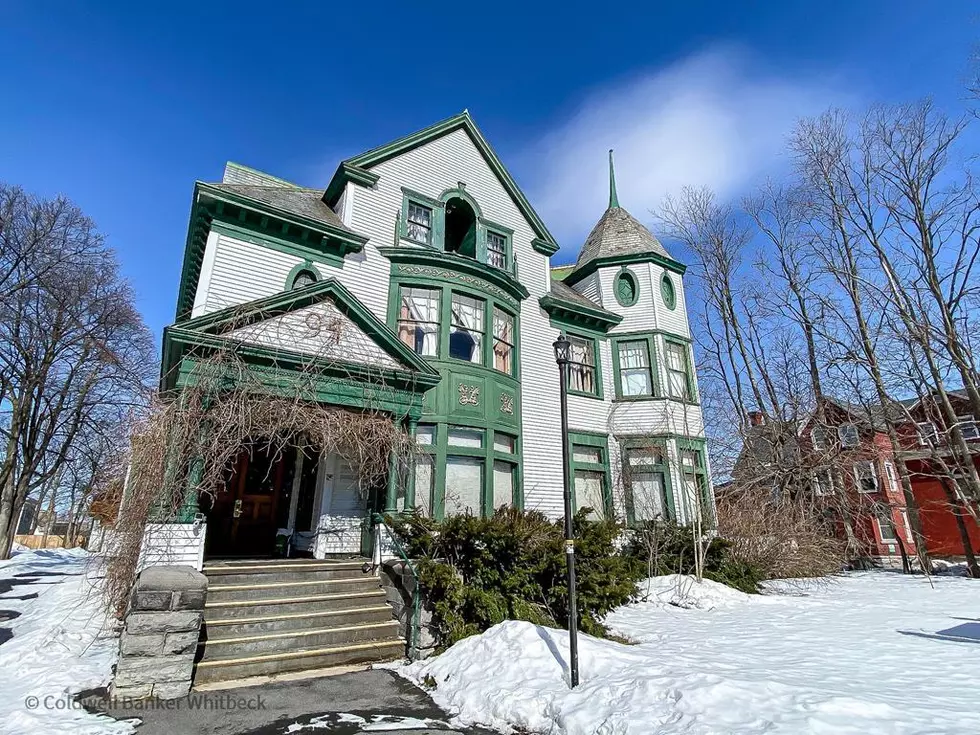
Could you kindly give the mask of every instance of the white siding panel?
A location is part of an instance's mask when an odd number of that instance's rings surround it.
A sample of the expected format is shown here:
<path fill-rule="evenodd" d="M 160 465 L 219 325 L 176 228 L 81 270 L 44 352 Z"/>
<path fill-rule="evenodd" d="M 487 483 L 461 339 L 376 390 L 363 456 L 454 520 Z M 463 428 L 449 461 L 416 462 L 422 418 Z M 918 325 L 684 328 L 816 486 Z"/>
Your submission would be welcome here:
<path fill-rule="evenodd" d="M 145 527 L 138 566 L 140 570 L 150 566 L 167 565 L 184 565 L 191 566 L 200 571 L 203 565 L 204 543 L 206 532 L 206 524 L 197 523 L 164 524 L 152 523 Z"/>
<path fill-rule="evenodd" d="M 361 494 L 357 478 L 349 463 L 337 455 L 328 455 L 321 463 L 319 475 L 321 490 L 321 511 L 316 527 L 315 557 L 322 558 L 329 554 L 359 554 L 361 550 L 361 529 L 368 510 L 366 498 Z"/>

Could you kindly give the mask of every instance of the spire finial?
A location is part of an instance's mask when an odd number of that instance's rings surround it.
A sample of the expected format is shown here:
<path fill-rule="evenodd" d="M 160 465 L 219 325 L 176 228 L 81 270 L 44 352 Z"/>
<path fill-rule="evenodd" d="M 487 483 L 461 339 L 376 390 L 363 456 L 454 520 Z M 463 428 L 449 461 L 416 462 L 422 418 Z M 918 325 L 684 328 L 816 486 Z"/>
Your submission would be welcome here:
<path fill-rule="evenodd" d="M 613 157 L 613 149 L 609 149 L 609 169 L 610 185 L 609 208 L 619 208 L 619 204 L 616 186 Z"/>

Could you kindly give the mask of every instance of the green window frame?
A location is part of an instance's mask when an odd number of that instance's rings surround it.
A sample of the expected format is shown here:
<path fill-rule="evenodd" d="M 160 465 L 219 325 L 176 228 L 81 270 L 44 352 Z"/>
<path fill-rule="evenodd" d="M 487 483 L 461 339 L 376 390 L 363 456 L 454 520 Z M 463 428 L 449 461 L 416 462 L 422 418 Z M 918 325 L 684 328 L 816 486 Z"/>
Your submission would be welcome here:
<path fill-rule="evenodd" d="M 567 375 L 566 386 L 568 394 L 592 398 L 603 399 L 600 346 L 598 338 L 590 336 L 580 332 L 566 331 L 566 336 L 572 344 L 572 358 L 567 367 Z M 590 355 L 592 362 L 588 362 Z"/>
<path fill-rule="evenodd" d="M 507 272 L 513 276 L 516 272 L 516 262 L 513 251 L 513 239 L 514 231 L 510 228 L 488 220 L 480 216 L 478 220 L 479 230 L 479 244 L 478 259 L 490 267 Z"/>
<path fill-rule="evenodd" d="M 322 276 L 311 260 L 306 259 L 292 268 L 287 276 L 284 286 L 284 291 L 290 291 L 296 288 L 305 286 L 321 281 Z M 297 282 L 302 280 L 305 281 L 297 287 Z"/>
<path fill-rule="evenodd" d="M 678 439 L 676 442 L 678 453 L 678 468 L 681 485 L 680 492 L 685 495 L 685 502 L 689 508 L 693 499 L 697 499 L 702 512 L 702 523 L 705 528 L 713 528 L 717 525 L 711 496 L 707 465 L 706 445 L 704 439 Z M 693 494 L 691 488 L 688 482 L 693 483 Z"/>
<path fill-rule="evenodd" d="M 441 249 L 444 237 L 445 207 L 444 203 L 420 193 L 406 188 L 402 188 L 403 198 L 401 212 L 399 219 L 399 237 L 417 244 L 436 249 Z M 428 212 L 428 223 L 423 222 L 419 212 Z"/>
<path fill-rule="evenodd" d="M 608 435 L 577 431 L 570 431 L 566 440 L 569 445 L 569 472 L 572 482 L 572 501 L 573 513 L 577 513 L 579 508 L 587 505 L 580 503 L 579 492 L 587 487 L 584 483 L 580 485 L 579 480 L 599 480 L 603 508 L 594 510 L 600 519 L 612 519 L 614 511 L 612 502 L 610 465 L 609 460 Z"/>
<path fill-rule="evenodd" d="M 417 443 L 416 465 L 412 483 L 414 490 L 406 504 L 440 520 L 446 518 L 448 502 L 446 486 L 452 467 L 479 467 L 480 476 L 478 506 L 473 514 L 485 517 L 493 514 L 501 504 L 499 494 L 502 488 L 498 481 L 509 473 L 511 504 L 518 509 L 523 507 L 521 435 L 515 430 L 502 430 L 484 426 L 473 426 L 457 422 L 449 423 L 420 423 L 416 431 Z M 458 441 L 453 441 L 454 434 Z"/>
<path fill-rule="evenodd" d="M 657 520 L 656 513 L 651 513 L 649 503 L 637 502 L 637 486 L 636 478 L 651 474 L 659 483 L 660 495 L 658 499 L 661 513 L 660 518 L 666 520 L 676 520 L 676 510 L 671 478 L 669 456 L 667 439 L 651 437 L 631 437 L 619 439 L 622 452 L 622 466 L 626 516 L 629 525 Z"/>
<path fill-rule="evenodd" d="M 661 397 L 661 388 L 659 382 L 658 357 L 655 335 L 649 334 L 630 334 L 613 337 L 611 341 L 615 387 L 617 400 L 647 400 Z M 649 391 L 632 394 L 627 394 L 625 380 L 630 374 L 639 372 L 643 367 L 630 364 L 636 356 L 627 355 L 631 362 L 624 361 L 624 350 L 635 349 L 639 348 L 645 350 L 647 364 L 646 368 Z"/>
<path fill-rule="evenodd" d="M 661 279 L 661 293 L 665 306 L 670 310 L 675 310 L 677 301 L 676 296 L 676 288 L 668 272 L 665 270 Z"/>
<path fill-rule="evenodd" d="M 624 265 L 616 276 L 614 283 L 614 294 L 617 301 L 622 307 L 631 307 L 637 302 L 639 294 L 639 283 L 636 275 Z"/>
<path fill-rule="evenodd" d="M 669 398 L 695 404 L 698 400 L 694 376 L 693 357 L 690 343 L 685 341 L 669 337 L 665 337 L 664 367 L 666 376 L 665 395 Z M 672 358 L 679 355 L 684 361 L 683 369 L 678 369 L 675 365 Z M 684 390 L 682 395 L 677 395 L 678 376 L 683 376 L 683 382 Z"/>

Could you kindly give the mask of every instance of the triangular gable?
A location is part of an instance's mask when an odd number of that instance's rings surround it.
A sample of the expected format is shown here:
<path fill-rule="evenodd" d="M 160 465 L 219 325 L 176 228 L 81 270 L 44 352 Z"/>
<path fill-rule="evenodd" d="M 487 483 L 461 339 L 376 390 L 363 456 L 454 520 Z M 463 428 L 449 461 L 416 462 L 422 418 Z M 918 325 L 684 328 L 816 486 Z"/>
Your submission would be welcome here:
<path fill-rule="evenodd" d="M 204 337 L 235 341 L 280 354 L 314 359 L 323 364 L 343 363 L 390 371 L 413 373 L 422 383 L 435 384 L 439 379 L 439 372 L 400 341 L 394 333 L 335 279 L 328 279 L 308 286 L 221 310 L 180 323 L 180 335 L 198 334 Z"/>
<path fill-rule="evenodd" d="M 340 165 L 325 193 L 324 198 L 331 206 L 335 203 L 345 182 L 349 180 L 368 186 L 372 176 L 370 168 L 458 130 L 464 130 L 523 216 L 527 219 L 537 237 L 534 243 L 536 249 L 549 255 L 557 251 L 558 246 L 554 238 L 468 113 L 464 112 L 437 123 L 422 130 L 343 161 Z"/>

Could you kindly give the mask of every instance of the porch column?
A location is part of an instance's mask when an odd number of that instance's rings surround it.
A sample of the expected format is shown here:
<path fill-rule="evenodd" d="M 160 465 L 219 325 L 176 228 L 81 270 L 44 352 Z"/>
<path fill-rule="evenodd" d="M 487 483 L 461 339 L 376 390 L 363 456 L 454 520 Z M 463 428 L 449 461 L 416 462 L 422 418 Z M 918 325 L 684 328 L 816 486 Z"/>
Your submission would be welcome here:
<path fill-rule="evenodd" d="M 418 420 L 414 418 L 408 418 L 408 432 L 410 440 L 407 466 L 406 488 L 405 497 L 405 510 L 415 509 L 415 490 L 416 460 L 415 441 L 417 430 Z"/>
<path fill-rule="evenodd" d="M 397 443 L 393 442 L 389 452 L 388 480 L 387 485 L 385 508 L 385 513 L 394 513 L 397 509 L 398 464 Z"/>
<path fill-rule="evenodd" d="M 203 457 L 197 456 L 191 460 L 188 476 L 188 481 L 183 500 L 179 513 L 178 522 L 192 522 L 200 510 L 198 489 L 203 477 Z"/>

